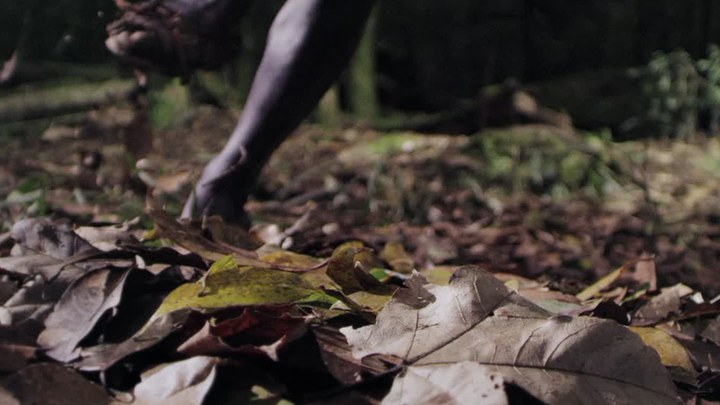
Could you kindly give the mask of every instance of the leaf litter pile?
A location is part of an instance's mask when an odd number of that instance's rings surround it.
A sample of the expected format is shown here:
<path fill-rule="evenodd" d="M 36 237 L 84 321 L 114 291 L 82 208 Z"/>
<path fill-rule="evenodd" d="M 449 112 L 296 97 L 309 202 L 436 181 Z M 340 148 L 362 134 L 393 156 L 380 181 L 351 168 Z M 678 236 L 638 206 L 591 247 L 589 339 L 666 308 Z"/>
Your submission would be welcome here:
<path fill-rule="evenodd" d="M 572 141 L 540 128 L 520 129 L 532 132 L 529 145 L 518 148 L 502 143 L 507 133 L 469 138 L 400 134 L 378 137 L 354 130 L 334 138 L 312 129 L 291 141 L 276 155 L 248 209 L 260 225 L 248 233 L 212 217 L 201 223 L 180 223 L 152 202 L 142 220 L 116 217 L 121 199 L 136 198 L 125 192 L 112 201 L 114 193 L 140 180 L 172 212 L 187 191 L 191 157 L 155 157 L 171 168 L 166 174 L 149 171 L 150 163 L 114 179 L 105 172 L 101 195 L 107 201 L 88 203 L 96 194 L 77 180 L 54 181 L 42 194 L 26 187 L 27 170 L 9 173 L 11 192 L 3 206 L 9 232 L 0 235 L 0 403 L 176 403 L 180 404 L 261 402 L 268 403 L 538 403 L 559 404 L 712 403 L 720 398 L 720 305 L 713 297 L 720 292 L 717 276 L 718 246 L 712 203 L 718 194 L 691 177 L 676 181 L 637 170 L 665 159 L 642 154 L 643 146 L 626 145 L 627 156 L 646 156 L 646 161 L 620 158 L 621 167 L 613 167 L 606 150 L 588 141 L 549 158 L 533 151 L 558 138 L 564 146 Z M 32 209 L 55 217 L 20 218 Z M 58 168 L 34 162 L 34 170 L 47 171 Z M 587 201 L 602 194 L 604 209 Z M 564 198 L 581 190 L 587 197 Z M 514 190 L 508 197 L 500 195 L 501 188 Z"/>

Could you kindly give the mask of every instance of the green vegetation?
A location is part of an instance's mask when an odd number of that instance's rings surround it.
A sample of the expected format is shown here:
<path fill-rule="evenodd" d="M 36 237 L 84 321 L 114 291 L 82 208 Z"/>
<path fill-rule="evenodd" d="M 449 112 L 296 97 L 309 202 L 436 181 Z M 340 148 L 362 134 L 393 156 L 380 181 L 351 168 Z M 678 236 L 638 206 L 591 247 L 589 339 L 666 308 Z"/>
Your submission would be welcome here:
<path fill-rule="evenodd" d="M 377 12 L 373 12 L 371 16 L 360 44 L 355 56 L 349 68 L 349 84 L 348 82 L 350 103 L 352 111 L 358 118 L 366 120 L 374 120 L 379 114 L 378 96 L 377 95 L 375 71 L 376 64 L 375 55 L 375 35 L 377 16 Z"/>
<path fill-rule="evenodd" d="M 158 91 L 151 92 L 150 115 L 150 121 L 154 128 L 166 128 L 178 122 L 185 117 L 189 110 L 191 105 L 188 88 L 180 83 L 180 79 L 173 79 L 166 84 L 163 88 Z"/>
<path fill-rule="evenodd" d="M 706 58 L 698 61 L 697 66 L 699 70 L 703 75 L 705 79 L 701 94 L 701 107 L 709 112 L 709 130 L 711 134 L 718 134 L 720 131 L 720 47 L 712 43 L 708 48 L 708 54 Z"/>
<path fill-rule="evenodd" d="M 699 98 L 701 82 L 701 78 L 693 60 L 685 50 L 678 50 L 670 53 L 659 52 L 654 54 L 643 75 L 643 89 L 648 101 L 648 106 L 644 116 L 648 121 L 658 127 L 659 134 L 664 137 L 675 136 L 686 138 L 692 136 L 697 128 L 698 109 L 700 105 Z"/>
<path fill-rule="evenodd" d="M 3 204 L 20 204 L 25 206 L 25 211 L 30 216 L 43 216 L 48 214 L 49 208 L 46 196 L 50 181 L 49 176 L 45 174 L 37 174 L 26 179 L 8 194 Z"/>
<path fill-rule="evenodd" d="M 576 192 L 586 193 L 592 196 L 602 196 L 614 182 L 612 164 L 604 151 L 608 148 L 610 135 L 608 132 L 590 133 L 579 139 L 561 136 L 554 132 L 540 129 L 524 129 L 512 128 L 486 131 L 472 138 L 467 152 L 483 165 L 479 175 L 487 186 L 501 187 L 516 192 L 531 192 L 559 197 L 567 196 Z"/>
<path fill-rule="evenodd" d="M 648 105 L 642 118 L 656 128 L 661 137 L 671 137 L 690 138 L 698 131 L 700 117 L 708 115 L 708 129 L 711 134 L 717 134 L 720 127 L 720 48 L 716 45 L 709 45 L 706 59 L 694 60 L 686 50 L 679 49 L 670 53 L 656 52 L 643 71 L 638 75 L 642 78 L 643 90 Z"/>

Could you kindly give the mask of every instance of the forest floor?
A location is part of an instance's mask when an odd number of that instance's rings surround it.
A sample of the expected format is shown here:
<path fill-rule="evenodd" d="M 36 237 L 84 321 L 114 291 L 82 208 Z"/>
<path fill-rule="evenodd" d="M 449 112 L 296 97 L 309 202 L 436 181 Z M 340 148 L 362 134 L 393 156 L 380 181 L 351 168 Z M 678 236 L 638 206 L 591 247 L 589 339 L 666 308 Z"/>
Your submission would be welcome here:
<path fill-rule="evenodd" d="M 691 141 L 657 140 L 615 143 L 604 133 L 571 133 L 546 126 L 529 125 L 487 130 L 471 136 L 404 133 L 381 133 L 365 128 L 331 129 L 305 125 L 275 153 L 247 207 L 255 225 L 249 233 L 214 222 L 203 223 L 205 233 L 225 245 L 254 250 L 266 243 L 315 258 L 335 257 L 349 241 L 361 241 L 383 259 L 369 268 L 391 268 L 384 278 L 416 269 L 432 282 L 444 285 L 458 266 L 477 265 L 526 293 L 526 298 L 562 307 L 557 313 L 588 313 L 637 326 L 667 325 L 683 317 L 694 326 L 677 327 L 678 341 L 702 341 L 705 346 L 687 350 L 694 364 L 663 364 L 688 371 L 672 377 L 690 392 L 710 391 L 717 396 L 714 359 L 720 359 L 717 298 L 720 288 L 720 140 L 701 136 Z M 7 258 L 19 242 L 13 226 L 28 216 L 50 216 L 52 223 L 70 223 L 74 227 L 126 223 L 125 230 L 140 237 L 163 219 L 146 213 L 146 204 L 162 208 L 175 217 L 204 164 L 220 149 L 236 123 L 237 113 L 202 107 L 185 116 L 181 122 L 154 132 L 152 154 L 132 164 L 122 143 L 133 114 L 113 107 L 91 113 L 80 126 L 53 125 L 39 137 L 0 139 L 0 213 L 0 256 Z M 0 267 L 11 275 L 15 274 L 6 260 Z M 600 299 L 590 309 L 588 298 Z M 530 390 L 535 397 L 551 398 Z M 616 304 L 606 308 L 600 302 Z"/>
<path fill-rule="evenodd" d="M 713 277 L 720 263 L 720 142 L 716 139 L 611 143 L 604 134 L 574 135 L 549 127 L 531 125 L 488 130 L 473 136 L 379 132 L 363 129 L 330 130 L 306 125 L 280 148 L 264 171 L 259 186 L 247 207 L 256 224 L 254 232 L 284 234 L 283 246 L 291 250 L 321 256 L 345 240 L 360 239 L 379 249 L 388 241 L 402 242 L 420 269 L 446 264 L 482 263 L 491 270 L 564 282 L 570 293 L 645 252 L 654 255 L 663 284 L 685 283 L 714 296 L 720 294 L 720 277 Z M 128 221 L 144 214 L 146 196 L 159 199 L 169 213 L 176 215 L 205 163 L 221 148 L 236 123 L 237 113 L 202 107 L 169 129 L 155 131 L 153 153 L 133 168 L 123 146 L 123 135 L 132 113 L 112 108 L 92 114 L 84 126 L 51 126 L 41 137 L 5 139 L 5 152 L 0 158 L 0 196 L 3 200 L 0 231 L 7 232 L 15 221 L 27 215 L 49 214 L 81 224 Z"/>

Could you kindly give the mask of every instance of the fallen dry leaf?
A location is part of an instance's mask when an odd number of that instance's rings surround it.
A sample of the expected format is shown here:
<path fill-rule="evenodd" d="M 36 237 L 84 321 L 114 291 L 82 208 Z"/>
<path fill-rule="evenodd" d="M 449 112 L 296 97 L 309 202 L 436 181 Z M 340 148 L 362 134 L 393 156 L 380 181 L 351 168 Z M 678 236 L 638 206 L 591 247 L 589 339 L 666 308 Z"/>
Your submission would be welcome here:
<path fill-rule="evenodd" d="M 36 358 L 35 354 L 37 350 L 33 347 L 29 346 L 23 347 L 13 347 L 4 343 L 0 347 L 0 354 L 2 357 L 2 361 L 0 361 L 0 373 L 11 373 L 20 370 L 26 366 L 30 360 L 35 360 Z"/>
<path fill-rule="evenodd" d="M 111 399 L 103 387 L 89 381 L 78 373 L 58 364 L 46 363 L 30 365 L 22 370 L 3 379 L 0 387 L 5 389 L 9 393 L 21 404 L 74 405 L 94 405 L 109 404 Z M 0 393 L 0 399 L 2 399 L 2 393 Z"/>
<path fill-rule="evenodd" d="M 261 255 L 261 260 L 270 264 L 287 267 L 302 268 L 312 269 L 317 268 L 326 262 L 314 257 L 283 250 L 279 250 L 262 256 Z"/>
<path fill-rule="evenodd" d="M 202 233 L 202 229 L 186 226 L 180 223 L 160 208 L 149 205 L 146 210 L 155 223 L 156 229 L 159 234 L 172 240 L 181 246 L 209 260 L 217 260 L 229 254 L 237 254 L 243 260 L 248 260 L 246 264 L 251 265 L 256 264 L 257 255 L 253 252 L 246 250 L 216 243 L 206 238 Z"/>
<path fill-rule="evenodd" d="M 328 367 L 328 371 L 339 381 L 345 384 L 352 384 L 360 382 L 365 374 L 374 375 L 383 374 L 392 368 L 392 362 L 388 361 L 382 361 L 388 359 L 374 359 L 362 360 L 354 357 L 344 335 L 334 328 L 326 326 L 314 325 L 312 331 L 318 345 L 323 362 Z"/>
<path fill-rule="evenodd" d="M 85 226 L 76 228 L 74 232 L 83 239 L 99 250 L 106 252 L 112 251 L 118 248 L 118 243 L 130 241 L 135 242 L 135 238 L 133 238 L 131 233 L 128 231 L 129 227 L 126 223 L 121 225 L 95 226 Z"/>
<path fill-rule="evenodd" d="M 190 181 L 191 172 L 185 171 L 186 172 L 181 172 L 158 176 L 155 180 L 155 187 L 162 192 L 168 194 L 176 193 L 180 191 L 180 189 Z"/>
<path fill-rule="evenodd" d="M 475 362 L 467 361 L 462 361 L 449 365 L 423 366 L 419 367 L 409 366 L 397 379 L 390 392 L 383 400 L 383 404 L 412 404 L 423 405 L 446 404 L 471 404 L 475 403 L 499 405 L 509 404 L 504 388 L 504 380 L 502 374 L 489 372 L 485 367 Z"/>
<path fill-rule="evenodd" d="M 637 260 L 632 260 L 624 264 L 620 267 L 603 277 L 576 295 L 577 298 L 581 301 L 586 301 L 600 294 L 600 292 L 611 286 L 623 273 L 627 271 L 639 261 Z"/>
<path fill-rule="evenodd" d="M 38 336 L 38 343 L 45 351 L 47 355 L 61 362 L 69 362 L 79 357 L 80 352 L 79 343 L 95 326 L 98 321 L 104 317 L 106 313 L 119 305 L 124 283 L 128 275 L 128 271 L 108 269 L 101 269 L 84 274 L 69 287 L 45 322 L 46 329 Z"/>
<path fill-rule="evenodd" d="M 65 259 L 77 254 L 92 250 L 93 248 L 89 243 L 74 233 L 72 229 L 68 226 L 60 223 L 56 223 L 46 218 L 38 218 L 34 219 L 27 219 L 19 221 L 13 226 L 12 232 L 12 236 L 22 249 L 36 253 L 41 253 L 47 256 L 58 259 Z"/>
<path fill-rule="evenodd" d="M 402 359 L 415 370 L 419 367 L 431 367 L 436 374 L 439 367 L 448 370 L 458 363 L 468 361 L 478 364 L 473 368 L 482 382 L 491 374 L 500 374 L 505 381 L 519 386 L 547 404 L 581 403 L 586 404 L 633 404 L 638 403 L 677 404 L 675 389 L 656 352 L 644 344 L 638 336 L 614 322 L 587 317 L 554 316 L 517 295 L 488 273 L 474 266 L 465 266 L 457 270 L 449 286 L 427 286 L 428 291 L 437 299 L 422 308 L 414 308 L 397 299 L 390 302 L 378 316 L 376 324 L 358 329 L 346 328 L 342 329 L 356 357 L 361 358 L 375 354 L 391 355 Z M 404 389 L 426 389 L 422 386 L 410 387 Z"/>
<path fill-rule="evenodd" d="M 79 369 L 85 371 L 103 371 L 114 365 L 121 360 L 131 355 L 151 348 L 161 343 L 174 332 L 180 330 L 189 317 L 191 311 L 187 310 L 180 310 L 166 314 L 155 319 L 130 338 L 120 343 L 114 344 L 104 344 L 87 348 L 82 350 L 81 355 L 82 359 L 74 365 Z"/>
<path fill-rule="evenodd" d="M 258 259 L 258 255 L 253 251 L 248 250 L 225 243 L 221 241 L 213 241 L 205 237 L 202 229 L 195 228 L 189 225 L 186 226 L 178 222 L 168 214 L 164 212 L 159 208 L 150 206 L 147 210 L 148 214 L 155 222 L 156 227 L 159 234 L 172 240 L 179 245 L 204 258 L 211 261 L 217 261 L 229 255 L 233 255 L 238 264 L 246 266 L 254 266 L 260 268 L 275 268 L 290 271 L 303 272 L 309 270 L 305 268 L 292 268 L 279 265 L 274 265 Z M 229 235 L 225 235 L 236 242 L 238 235 L 229 230 Z"/>
<path fill-rule="evenodd" d="M 245 363 L 215 357 L 197 356 L 183 360 L 159 365 L 142 373 L 142 381 L 133 389 L 134 405 L 147 405 L 164 404 L 191 405 L 237 403 L 292 405 L 289 401 L 283 399 L 284 387 L 276 382 L 264 372 Z M 128 401 L 115 401 L 112 405 L 120 405 Z"/>
<path fill-rule="evenodd" d="M 369 248 L 344 247 L 336 249 L 329 261 L 327 267 L 327 276 L 340 286 L 344 294 L 352 294 L 358 292 L 369 292 L 384 295 L 389 295 L 393 293 L 396 288 L 382 283 L 370 274 L 364 267 L 362 259 L 360 256 L 369 251 Z"/>
<path fill-rule="evenodd" d="M 21 405 L 20 400 L 14 396 L 13 395 L 13 394 L 4 388 L 0 387 L 0 403 L 7 405 Z"/>
<path fill-rule="evenodd" d="M 426 279 L 427 279 L 429 283 L 439 285 L 447 285 L 452 275 L 457 270 L 458 266 L 437 266 L 424 270 L 420 271 Z"/>
<path fill-rule="evenodd" d="M 657 322 L 664 319 L 669 315 L 680 312 L 681 302 L 681 298 L 693 293 L 692 289 L 682 284 L 678 284 L 671 287 L 662 289 L 659 295 L 653 297 L 644 305 L 635 312 L 635 316 L 640 322 L 647 323 Z"/>
<path fill-rule="evenodd" d="M 632 331 L 638 334 L 645 343 L 657 351 L 663 364 L 669 367 L 679 367 L 691 373 L 695 372 L 692 362 L 687 352 L 679 342 L 668 333 L 660 329 L 652 327 L 631 327 Z"/>
<path fill-rule="evenodd" d="M 219 314 L 210 318 L 200 330 L 186 341 L 178 348 L 178 352 L 188 356 L 209 355 L 225 355 L 242 353 L 249 354 L 260 354 L 265 355 L 274 361 L 278 361 L 278 352 L 289 343 L 305 335 L 311 317 L 298 314 L 292 315 L 289 307 L 251 307 L 235 311 L 231 314 Z"/>
<path fill-rule="evenodd" d="M 94 268 L 106 266 L 104 263 L 93 262 L 77 263 L 84 258 L 89 258 L 102 253 L 76 234 L 69 226 L 41 218 L 18 221 L 13 228 L 12 237 L 16 242 L 9 257 L 0 258 L 0 268 L 22 279 L 21 287 L 3 303 L 4 314 L 10 317 L 6 321 L 29 336 L 37 336 L 42 329 L 42 324 L 56 302 L 75 279 Z"/>
<path fill-rule="evenodd" d="M 386 244 L 380 254 L 380 258 L 386 261 L 390 265 L 393 270 L 403 273 L 410 273 L 415 267 L 414 261 L 405 249 L 402 243 L 395 241 L 397 242 L 390 242 Z"/>
<path fill-rule="evenodd" d="M 216 379 L 217 369 L 220 359 L 211 357 L 195 357 L 174 363 L 159 365 L 143 373 L 142 380 L 134 389 L 134 405 L 151 405 L 163 403 L 182 405 L 201 405 L 209 393 Z M 121 404 L 121 402 L 116 402 L 115 405 Z"/>
<path fill-rule="evenodd" d="M 53 222 L 46 218 L 20 220 L 13 226 L 12 237 L 16 243 L 9 257 L 0 258 L 0 268 L 19 275 L 40 275 L 46 280 L 65 279 L 66 283 L 61 286 L 62 288 L 80 274 L 83 270 L 72 266 L 68 259 L 93 255 L 100 252 L 79 236 L 67 225 Z"/>
<path fill-rule="evenodd" d="M 647 286 L 648 291 L 652 292 L 657 290 L 658 286 L 657 281 L 657 273 L 656 264 L 653 256 L 646 253 L 645 252 L 635 266 L 635 270 L 632 274 L 632 278 L 639 283 Z"/>
<path fill-rule="evenodd" d="M 709 340 L 713 342 L 717 345 L 720 344 L 720 316 L 718 316 L 711 320 L 710 320 L 700 333 L 700 335 Z"/>

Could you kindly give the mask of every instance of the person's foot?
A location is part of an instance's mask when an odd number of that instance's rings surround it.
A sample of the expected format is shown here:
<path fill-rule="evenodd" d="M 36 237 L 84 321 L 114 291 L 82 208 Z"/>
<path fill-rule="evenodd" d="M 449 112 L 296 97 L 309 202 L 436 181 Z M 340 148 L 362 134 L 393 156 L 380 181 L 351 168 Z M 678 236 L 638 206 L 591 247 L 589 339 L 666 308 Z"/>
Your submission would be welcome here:
<path fill-rule="evenodd" d="M 216 215 L 220 216 L 227 222 L 235 223 L 248 228 L 251 222 L 244 208 L 245 203 L 254 183 L 254 175 L 244 168 L 242 162 L 230 166 L 221 157 L 217 157 L 207 165 L 198 183 L 184 206 L 181 218 L 190 219 Z"/>
<path fill-rule="evenodd" d="M 203 187 L 203 185 L 198 185 L 186 202 L 182 213 L 181 218 L 188 219 L 201 218 L 205 216 L 218 216 L 222 217 L 224 221 L 233 223 L 246 228 L 250 228 L 251 222 L 243 207 L 246 198 L 240 198 L 221 191 L 211 191 L 213 187 Z"/>

